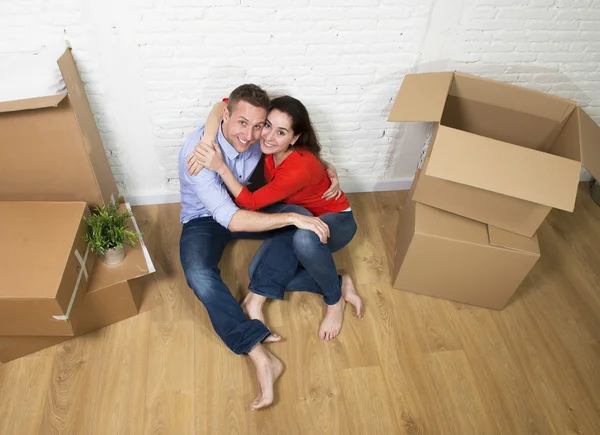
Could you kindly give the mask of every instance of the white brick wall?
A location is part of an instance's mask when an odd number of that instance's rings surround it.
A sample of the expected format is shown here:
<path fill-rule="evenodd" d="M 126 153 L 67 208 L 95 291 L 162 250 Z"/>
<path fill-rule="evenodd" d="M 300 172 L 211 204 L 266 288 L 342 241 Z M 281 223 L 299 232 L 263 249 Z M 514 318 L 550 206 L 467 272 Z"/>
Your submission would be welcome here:
<path fill-rule="evenodd" d="M 243 82 L 256 82 L 274 94 L 288 93 L 301 99 L 308 106 L 323 143 L 324 157 L 336 165 L 347 188 L 369 188 L 387 180 L 410 179 L 420 152 L 402 126 L 384 121 L 405 72 L 457 69 L 575 99 L 600 123 L 600 0 L 298 0 L 292 3 L 272 0 L 142 0 L 90 2 L 79 0 L 0 1 L 0 71 L 12 71 L 1 85 L 4 91 L 43 83 L 36 70 L 44 69 L 56 76 L 55 60 L 67 41 L 73 48 L 112 167 L 123 193 L 135 196 L 178 192 L 176 156 L 183 138 L 203 121 L 212 104 Z"/>

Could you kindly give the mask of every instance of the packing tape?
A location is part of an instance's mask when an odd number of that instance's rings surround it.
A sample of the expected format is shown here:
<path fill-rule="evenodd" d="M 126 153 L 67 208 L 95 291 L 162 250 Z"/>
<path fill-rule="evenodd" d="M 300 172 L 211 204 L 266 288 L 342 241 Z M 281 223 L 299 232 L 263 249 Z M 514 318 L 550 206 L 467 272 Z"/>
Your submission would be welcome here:
<path fill-rule="evenodd" d="M 87 271 L 85 267 L 85 263 L 88 257 L 90 249 L 88 243 L 83 259 L 76 249 L 75 254 L 76 256 L 82 266 L 79 271 L 77 280 L 65 315 L 57 316 L 52 317 L 57 320 L 64 321 L 68 320 L 78 291 L 80 286 L 82 277 L 85 275 L 86 281 L 88 277 Z"/>
<path fill-rule="evenodd" d="M 130 203 L 125 203 L 127 209 L 131 215 L 131 219 L 134 225 L 135 231 L 139 234 L 138 238 L 146 261 L 149 272 L 152 273 L 156 272 L 155 268 L 152 261 L 147 248 L 142 237 L 136 220 L 131 208 Z"/>
<path fill-rule="evenodd" d="M 82 268 L 84 276 L 85 276 L 86 280 L 89 278 L 88 272 L 86 268 L 86 263 L 87 257 L 89 250 L 89 244 L 87 249 L 86 247 L 85 259 L 83 258 L 77 249 L 76 248 L 74 253 Z"/>

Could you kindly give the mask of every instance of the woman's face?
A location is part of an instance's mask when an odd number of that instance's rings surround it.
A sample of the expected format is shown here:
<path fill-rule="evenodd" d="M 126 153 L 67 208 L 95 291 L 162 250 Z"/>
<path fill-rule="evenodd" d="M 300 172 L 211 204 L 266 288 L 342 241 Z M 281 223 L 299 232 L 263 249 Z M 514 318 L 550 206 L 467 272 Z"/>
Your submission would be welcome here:
<path fill-rule="evenodd" d="M 292 128 L 292 119 L 289 115 L 278 110 L 274 109 L 268 113 L 266 122 L 261 133 L 261 151 L 265 154 L 275 154 L 287 150 L 290 145 L 294 143 L 298 139 L 299 135 L 294 135 Z"/>

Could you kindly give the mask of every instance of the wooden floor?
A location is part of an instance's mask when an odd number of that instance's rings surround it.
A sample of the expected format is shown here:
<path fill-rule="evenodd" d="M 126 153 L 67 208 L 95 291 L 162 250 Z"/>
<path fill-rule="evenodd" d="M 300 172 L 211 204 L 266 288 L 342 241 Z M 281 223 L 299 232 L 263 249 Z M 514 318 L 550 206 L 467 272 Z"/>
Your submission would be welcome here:
<path fill-rule="evenodd" d="M 206 311 L 186 285 L 178 259 L 179 205 L 146 206 L 134 209 L 158 267 L 157 278 L 165 304 L 154 310 L 94 333 L 0 366 L 0 435 L 68 434 L 213 434 L 386 434 L 600 434 L 600 211 L 582 186 L 575 214 L 553 211 L 539 232 L 542 257 L 505 310 L 498 312 L 403 292 L 390 287 L 396 220 L 405 191 L 349 195 L 360 228 L 349 248 L 336 255 L 337 265 L 352 273 L 368 308 L 364 319 L 356 319 L 347 313 L 341 336 L 333 342 L 318 341 L 317 332 L 323 305 L 317 295 L 298 293 L 268 306 L 267 317 L 272 328 L 284 337 L 286 342 L 268 345 L 287 367 L 276 388 L 277 400 L 273 408 L 255 413 L 248 409 L 257 389 L 248 359 L 231 353 L 213 333 Z M 239 299 L 245 294 L 247 264 L 260 242 L 242 241 L 228 246 L 222 270 L 226 282 Z"/>

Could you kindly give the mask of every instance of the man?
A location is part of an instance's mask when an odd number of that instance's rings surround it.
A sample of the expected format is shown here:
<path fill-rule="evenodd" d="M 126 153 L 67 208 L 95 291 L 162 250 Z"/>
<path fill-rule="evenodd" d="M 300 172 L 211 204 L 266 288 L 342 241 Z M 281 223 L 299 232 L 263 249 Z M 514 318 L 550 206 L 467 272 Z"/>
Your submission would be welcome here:
<path fill-rule="evenodd" d="M 239 209 L 232 200 L 218 175 L 206 169 L 195 176 L 188 175 L 186 161 L 203 135 L 205 127 L 200 127 L 187 138 L 179 153 L 179 171 L 182 209 L 180 218 L 183 228 L 180 243 L 180 255 L 187 282 L 207 310 L 215 331 L 230 349 L 237 354 L 248 354 L 256 370 L 261 392 L 251 405 L 252 409 L 259 409 L 270 405 L 273 400 L 273 385 L 283 370 L 282 363 L 261 344 L 265 341 L 277 341 L 261 320 L 249 320 L 222 280 L 218 267 L 225 245 L 234 238 L 265 236 L 264 231 L 276 230 L 291 226 L 312 231 L 325 243 L 330 234 L 326 224 L 318 218 L 303 215 L 306 211 L 300 207 L 292 205 L 274 205 L 276 213 L 260 213 Z M 247 183 L 261 157 L 259 138 L 267 114 L 269 99 L 265 91 L 255 85 L 247 84 L 237 88 L 231 93 L 216 140 L 221 149 L 227 165 L 243 184 Z"/>

